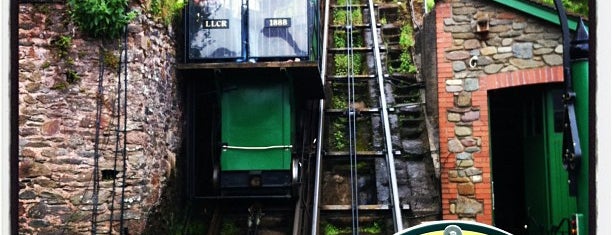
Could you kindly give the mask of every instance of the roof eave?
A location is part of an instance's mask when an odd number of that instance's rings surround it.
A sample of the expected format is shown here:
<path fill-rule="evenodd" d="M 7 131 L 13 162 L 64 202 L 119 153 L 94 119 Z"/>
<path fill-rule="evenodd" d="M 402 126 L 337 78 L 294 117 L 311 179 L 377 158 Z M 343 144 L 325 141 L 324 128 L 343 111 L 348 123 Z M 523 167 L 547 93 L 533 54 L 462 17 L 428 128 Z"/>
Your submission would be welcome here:
<path fill-rule="evenodd" d="M 500 4 L 516 10 L 530 15 L 555 24 L 560 25 L 558 13 L 555 9 L 539 5 L 534 4 L 527 1 L 521 0 L 491 0 Z M 578 19 L 572 16 L 568 16 L 568 25 L 569 29 L 575 31 L 578 24 Z M 588 31 L 588 25 L 587 28 Z"/>

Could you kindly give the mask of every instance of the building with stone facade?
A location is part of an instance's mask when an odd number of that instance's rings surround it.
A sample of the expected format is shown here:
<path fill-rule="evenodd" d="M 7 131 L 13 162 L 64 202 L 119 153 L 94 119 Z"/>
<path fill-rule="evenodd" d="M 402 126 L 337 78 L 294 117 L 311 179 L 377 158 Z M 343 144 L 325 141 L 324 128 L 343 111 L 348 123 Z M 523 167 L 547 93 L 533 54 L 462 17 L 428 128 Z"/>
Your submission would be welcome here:
<path fill-rule="evenodd" d="M 548 209 L 538 209 L 539 205 L 553 206 L 563 204 L 567 217 L 576 203 L 567 194 L 567 173 L 563 172 L 560 160 L 562 127 L 559 131 L 562 120 L 561 91 L 563 79 L 563 51 L 561 31 L 555 9 L 542 6 L 529 1 L 488 1 L 476 0 L 456 1 L 438 1 L 433 13 L 424 23 L 435 24 L 435 59 L 422 54 L 424 63 L 431 59 L 437 66 L 423 74 L 431 76 L 429 97 L 436 97 L 439 129 L 443 219 L 466 219 L 495 225 L 516 234 L 524 234 L 527 227 L 537 235 L 562 221 L 560 217 L 538 214 Z M 536 191 L 549 192 L 545 187 L 560 187 L 554 197 L 541 195 Z M 437 92 L 431 91 L 431 86 L 437 86 Z M 549 172 L 557 170 L 558 176 Z"/>

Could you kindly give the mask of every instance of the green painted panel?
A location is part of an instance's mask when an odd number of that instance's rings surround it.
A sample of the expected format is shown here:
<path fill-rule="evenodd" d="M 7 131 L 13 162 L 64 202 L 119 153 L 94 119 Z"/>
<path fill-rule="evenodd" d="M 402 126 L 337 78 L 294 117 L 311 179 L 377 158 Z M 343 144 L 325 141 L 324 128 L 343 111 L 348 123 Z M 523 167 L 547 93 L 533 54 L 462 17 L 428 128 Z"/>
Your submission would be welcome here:
<path fill-rule="evenodd" d="M 291 147 L 287 147 L 292 144 L 292 119 L 291 95 L 289 83 L 270 79 L 250 79 L 249 80 L 239 79 L 224 81 L 223 90 L 221 97 L 222 106 L 221 110 L 222 122 L 221 136 L 223 144 L 227 146 L 221 151 L 221 171 L 244 170 L 278 170 L 289 169 L 291 165 Z"/>
<path fill-rule="evenodd" d="M 576 115 L 582 152 L 582 158 L 580 167 L 577 178 L 578 188 L 577 199 L 577 211 L 584 215 L 585 231 L 587 235 L 590 229 L 585 225 L 588 225 L 589 211 L 589 146 L 589 78 L 588 74 L 589 68 L 588 60 L 577 60 L 572 62 L 572 79 L 574 90 L 576 93 Z"/>
<path fill-rule="evenodd" d="M 547 148 L 547 154 L 549 163 L 550 179 L 550 211 L 552 223 L 551 225 L 555 225 L 562 221 L 562 219 L 567 218 L 576 211 L 576 203 L 575 198 L 569 196 L 569 187 L 567 182 L 568 174 L 563 166 L 561 157 L 563 141 L 563 119 L 564 111 L 561 98 L 562 94 L 562 89 L 555 89 L 547 92 L 546 101 L 546 118 L 545 116 L 547 135 L 546 134 Z M 565 227 L 561 230 L 566 231 Z"/>
<path fill-rule="evenodd" d="M 527 234 L 544 234 L 550 223 L 551 225 L 551 220 L 549 212 L 550 208 L 548 201 L 550 197 L 549 184 L 549 173 L 545 142 L 543 113 L 544 111 L 542 94 L 531 94 L 531 98 L 525 99 L 524 111 L 523 113 L 524 117 L 525 135 L 523 140 L 524 146 L 523 150 L 525 159 L 524 162 L 525 184 L 525 198 L 527 218 Z"/>

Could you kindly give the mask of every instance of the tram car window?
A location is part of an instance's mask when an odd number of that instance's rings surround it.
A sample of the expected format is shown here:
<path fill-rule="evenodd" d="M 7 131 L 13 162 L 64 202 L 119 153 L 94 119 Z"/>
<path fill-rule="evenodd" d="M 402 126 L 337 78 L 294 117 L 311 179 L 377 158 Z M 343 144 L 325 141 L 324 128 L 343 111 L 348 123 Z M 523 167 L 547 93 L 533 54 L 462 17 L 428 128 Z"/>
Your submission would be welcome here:
<path fill-rule="evenodd" d="M 251 0 L 249 3 L 249 53 L 251 57 L 261 58 L 266 57 L 304 57 L 308 56 L 308 19 L 307 15 L 308 11 L 307 0 Z"/>
<path fill-rule="evenodd" d="M 243 56 L 242 38 L 242 0 L 190 0 L 188 10 L 188 32 L 188 55 L 190 60 L 207 59 L 235 59 Z"/>

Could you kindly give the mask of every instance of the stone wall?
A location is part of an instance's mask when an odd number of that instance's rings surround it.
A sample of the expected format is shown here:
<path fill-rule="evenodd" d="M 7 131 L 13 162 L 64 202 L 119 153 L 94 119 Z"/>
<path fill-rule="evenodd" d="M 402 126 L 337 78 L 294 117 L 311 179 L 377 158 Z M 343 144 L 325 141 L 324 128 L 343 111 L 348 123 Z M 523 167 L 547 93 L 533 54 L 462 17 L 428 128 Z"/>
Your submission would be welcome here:
<path fill-rule="evenodd" d="M 123 130 L 123 114 L 117 121 L 117 62 L 119 55 L 119 40 L 102 41 L 83 36 L 70 20 L 65 5 L 56 3 L 19 4 L 19 232 L 25 234 L 72 234 L 91 233 L 94 204 L 94 195 L 98 196 L 96 232 L 109 231 L 111 209 L 114 216 L 113 231 L 119 231 L 123 168 L 121 151 L 116 155 L 117 138 L 123 140 L 123 134 L 117 134 L 116 129 Z M 174 69 L 175 52 L 172 29 L 155 21 L 148 14 L 142 13 L 128 27 L 127 139 L 126 143 L 127 161 L 123 218 L 130 234 L 138 234 L 145 225 L 149 211 L 157 204 L 165 182 L 171 174 L 180 144 L 181 111 L 177 96 Z M 95 147 L 97 100 L 101 100 L 101 113 L 98 152 Z M 99 193 L 93 192 L 96 151 L 98 154 Z M 99 77 L 103 79 L 103 94 L 98 91 Z M 60 46 L 61 37 L 70 44 L 66 49 Z M 107 62 L 103 73 L 100 68 L 100 58 Z M 102 43 L 107 52 L 100 57 Z M 121 140 L 118 144 L 120 151 L 124 145 Z M 133 4 L 132 8 L 140 8 L 139 4 Z"/>
<path fill-rule="evenodd" d="M 443 200 L 443 218 L 476 220 L 485 223 L 492 224 L 492 197 L 488 116 L 487 90 L 514 86 L 561 81 L 562 47 L 559 27 L 536 19 L 532 16 L 519 13 L 492 2 L 477 0 L 453 0 L 436 4 L 437 70 L 440 136 L 441 175 Z M 481 33 L 476 32 L 476 19 L 489 17 L 489 32 Z"/>

